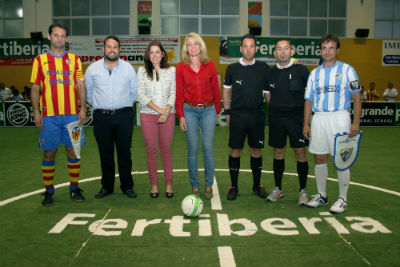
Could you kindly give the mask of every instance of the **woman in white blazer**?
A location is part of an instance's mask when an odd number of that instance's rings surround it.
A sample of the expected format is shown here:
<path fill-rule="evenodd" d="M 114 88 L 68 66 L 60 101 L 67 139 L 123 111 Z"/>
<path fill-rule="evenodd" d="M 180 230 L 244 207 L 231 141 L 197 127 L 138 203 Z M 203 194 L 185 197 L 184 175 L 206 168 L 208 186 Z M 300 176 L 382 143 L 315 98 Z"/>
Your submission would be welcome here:
<path fill-rule="evenodd" d="M 144 57 L 144 67 L 139 67 L 138 74 L 138 100 L 140 104 L 140 116 L 142 131 L 146 146 L 146 151 L 148 171 L 151 184 L 150 197 L 155 198 L 159 197 L 157 167 L 157 162 L 158 148 L 159 146 L 164 171 L 165 185 L 166 186 L 165 195 L 168 199 L 174 196 L 172 187 L 173 177 L 172 154 L 172 142 L 175 125 L 175 112 L 174 108 L 176 93 L 175 67 L 169 66 L 168 61 L 167 54 L 161 43 L 157 41 L 151 41 L 147 47 Z"/>

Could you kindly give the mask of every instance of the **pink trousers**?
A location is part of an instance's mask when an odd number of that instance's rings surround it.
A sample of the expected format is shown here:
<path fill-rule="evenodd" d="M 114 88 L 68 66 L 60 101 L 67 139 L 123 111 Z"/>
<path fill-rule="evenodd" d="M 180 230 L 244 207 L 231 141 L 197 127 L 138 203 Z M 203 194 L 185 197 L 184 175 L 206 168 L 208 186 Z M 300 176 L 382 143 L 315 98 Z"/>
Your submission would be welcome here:
<path fill-rule="evenodd" d="M 173 172 L 172 149 L 172 143 L 175 125 L 175 113 L 170 114 L 166 122 L 164 123 L 158 123 L 159 115 L 142 113 L 140 115 L 142 131 L 146 147 L 146 153 L 149 177 L 152 185 L 157 187 L 158 183 L 158 178 L 157 174 L 158 164 L 157 158 L 158 154 L 158 144 L 159 144 L 164 172 L 165 184 L 168 185 L 172 184 Z"/>

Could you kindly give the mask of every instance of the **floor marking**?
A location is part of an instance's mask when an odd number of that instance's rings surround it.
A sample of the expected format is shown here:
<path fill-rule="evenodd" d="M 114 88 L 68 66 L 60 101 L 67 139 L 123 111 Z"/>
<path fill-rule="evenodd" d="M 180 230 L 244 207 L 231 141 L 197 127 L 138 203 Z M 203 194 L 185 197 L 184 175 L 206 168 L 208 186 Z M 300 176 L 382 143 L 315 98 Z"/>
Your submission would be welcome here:
<path fill-rule="evenodd" d="M 39 194 L 44 192 L 44 188 L 27 193 L 23 194 L 1 201 L 0 202 L 0 207 L 15 201 L 34 195 Z M 400 197 L 400 192 L 398 192 L 375 186 L 368 185 L 350 181 L 350 184 L 382 192 L 398 196 Z M 83 183 L 101 179 L 101 177 L 99 176 L 97 177 L 86 178 L 79 181 L 79 183 Z M 147 174 L 149 171 L 136 171 L 131 173 L 132 175 Z M 55 184 L 55 188 L 61 188 L 59 187 L 69 186 L 69 182 L 60 184 L 56 185 Z M 215 169 L 216 172 L 228 172 L 230 169 Z M 177 169 L 173 172 L 188 172 L 188 169 Z M 284 172 L 285 175 L 297 176 L 297 173 L 290 173 Z M 244 169 L 239 172 L 246 172 L 250 173 L 253 172 L 249 169 Z M 269 171 L 263 170 L 262 173 L 273 174 L 273 171 Z M 337 179 L 331 178 L 327 178 L 327 180 L 337 182 Z M 316 178 L 312 175 L 308 175 L 309 178 Z M 204 171 L 204 169 L 199 169 L 199 171 Z M 163 172 L 162 170 L 158 170 L 158 172 Z M 120 175 L 116 174 L 115 176 L 117 177 Z"/>
<path fill-rule="evenodd" d="M 233 249 L 229 246 L 224 246 L 222 247 L 218 247 L 218 251 L 220 262 L 220 266 L 223 267 L 236 267 L 236 265 L 232 250 Z"/>
<path fill-rule="evenodd" d="M 211 200 L 211 209 L 214 210 L 222 210 L 222 205 L 221 201 L 216 177 L 214 175 L 214 182 L 212 187 L 213 191 L 213 198 Z"/>
<path fill-rule="evenodd" d="M 73 259 L 71 261 L 69 265 L 70 267 L 72 264 L 79 255 L 80 253 L 86 245 L 90 239 L 94 234 L 96 232 L 97 228 L 101 226 L 102 223 L 99 223 L 96 228 L 87 239 L 83 244 L 82 242 L 82 245 L 78 251 L 77 252 Z M 106 213 L 101 220 L 101 222 L 104 222 L 105 218 L 107 217 L 111 210 L 111 208 L 109 208 L 109 209 Z"/>
<path fill-rule="evenodd" d="M 339 237 L 356 253 L 367 265 L 371 266 L 371 264 L 366 258 L 362 256 L 360 252 L 354 247 L 352 246 L 351 242 L 347 241 L 340 233 L 338 233 Z"/>

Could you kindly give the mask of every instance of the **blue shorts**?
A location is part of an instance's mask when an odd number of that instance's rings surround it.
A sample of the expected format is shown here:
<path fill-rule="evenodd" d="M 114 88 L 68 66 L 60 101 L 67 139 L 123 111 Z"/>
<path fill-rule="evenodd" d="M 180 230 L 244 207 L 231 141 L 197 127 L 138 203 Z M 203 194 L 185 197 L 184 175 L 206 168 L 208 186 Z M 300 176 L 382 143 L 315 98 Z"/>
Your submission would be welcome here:
<path fill-rule="evenodd" d="M 40 130 L 39 148 L 46 151 L 51 150 L 56 150 L 61 143 L 66 146 L 72 148 L 72 144 L 66 127 L 69 123 L 74 122 L 78 120 L 78 114 L 72 115 L 59 115 L 47 117 L 43 117 L 43 129 Z M 81 145 L 85 145 L 84 133 L 82 129 L 81 138 Z"/>

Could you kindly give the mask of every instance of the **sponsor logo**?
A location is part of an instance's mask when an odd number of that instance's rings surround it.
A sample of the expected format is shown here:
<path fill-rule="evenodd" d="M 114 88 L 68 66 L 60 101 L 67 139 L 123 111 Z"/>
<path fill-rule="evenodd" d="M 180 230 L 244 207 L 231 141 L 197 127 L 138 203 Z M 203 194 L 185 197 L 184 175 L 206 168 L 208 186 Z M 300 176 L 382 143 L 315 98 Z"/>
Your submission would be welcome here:
<path fill-rule="evenodd" d="M 236 80 L 235 82 L 240 85 L 242 85 L 242 80 Z"/>
<path fill-rule="evenodd" d="M 11 125 L 16 126 L 23 126 L 29 122 L 30 117 L 30 113 L 27 107 L 19 103 L 14 103 L 7 109 L 7 113 L 6 115 L 8 120 Z"/>
<path fill-rule="evenodd" d="M 335 231 L 339 234 L 349 234 L 353 233 L 372 234 L 380 233 L 383 234 L 391 234 L 391 231 L 378 221 L 369 217 L 352 216 L 338 217 L 331 216 L 328 212 L 320 212 L 320 216 L 310 218 L 304 217 L 300 217 L 296 219 L 280 218 L 265 218 L 258 224 L 246 218 L 230 219 L 227 213 L 218 213 L 212 216 L 209 214 L 201 214 L 197 219 L 188 219 L 183 216 L 173 216 L 168 219 L 157 218 L 149 220 L 147 219 L 137 219 L 130 231 L 126 231 L 130 222 L 120 218 L 115 218 L 95 220 L 89 223 L 89 218 L 95 218 L 97 214 L 89 213 L 68 213 L 49 230 L 48 234 L 61 234 L 67 227 L 71 232 L 79 225 L 81 226 L 88 225 L 88 231 L 98 236 L 119 236 L 124 233 L 133 237 L 137 236 L 152 235 L 154 227 L 158 225 L 169 224 L 169 234 L 174 237 L 189 237 L 197 234 L 200 236 L 212 236 L 216 233 L 220 236 L 251 236 L 257 233 L 260 228 L 269 234 L 277 236 L 295 236 L 307 234 L 314 235 L 329 233 Z M 198 229 L 190 231 L 185 225 L 198 223 Z M 212 230 L 211 220 L 216 221 L 217 226 L 217 230 Z"/>

